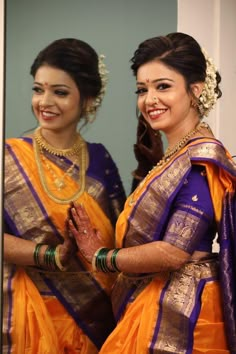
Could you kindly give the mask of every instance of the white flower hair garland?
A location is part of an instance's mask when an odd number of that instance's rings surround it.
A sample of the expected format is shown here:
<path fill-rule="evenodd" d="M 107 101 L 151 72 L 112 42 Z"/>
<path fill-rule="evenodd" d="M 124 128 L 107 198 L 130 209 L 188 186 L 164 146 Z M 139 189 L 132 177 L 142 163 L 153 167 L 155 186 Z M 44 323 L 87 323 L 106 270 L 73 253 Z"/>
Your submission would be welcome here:
<path fill-rule="evenodd" d="M 101 104 L 106 91 L 106 88 L 108 80 L 108 73 L 109 73 L 106 68 L 104 61 L 105 57 L 105 55 L 101 54 L 98 59 L 98 69 L 102 84 L 100 92 L 92 104 L 89 108 L 86 113 L 92 118 L 92 122 L 94 118 L 97 110 L 100 106 Z"/>
<path fill-rule="evenodd" d="M 218 96 L 215 90 L 217 86 L 216 73 L 217 70 L 214 64 L 212 59 L 208 56 L 207 52 L 202 47 L 202 52 L 206 60 L 206 77 L 204 87 L 200 96 L 198 106 L 201 117 L 205 116 L 209 116 L 208 115 L 210 111 L 214 106 L 217 100 Z"/>

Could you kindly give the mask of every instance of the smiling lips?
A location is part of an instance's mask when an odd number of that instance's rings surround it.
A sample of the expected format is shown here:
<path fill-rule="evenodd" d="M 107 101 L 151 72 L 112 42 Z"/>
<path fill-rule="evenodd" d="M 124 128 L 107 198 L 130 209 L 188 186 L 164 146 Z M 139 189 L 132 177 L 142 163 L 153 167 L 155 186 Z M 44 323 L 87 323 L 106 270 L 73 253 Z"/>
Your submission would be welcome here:
<path fill-rule="evenodd" d="M 49 120 L 56 117 L 57 116 L 59 115 L 56 113 L 51 112 L 47 111 L 42 111 L 41 109 L 40 114 L 42 118 L 47 120 L 48 118 Z"/>
<path fill-rule="evenodd" d="M 167 109 L 157 109 L 153 110 L 149 110 L 148 113 L 148 114 L 150 118 L 151 119 L 153 120 L 159 118 L 160 116 L 161 115 L 167 111 Z"/>

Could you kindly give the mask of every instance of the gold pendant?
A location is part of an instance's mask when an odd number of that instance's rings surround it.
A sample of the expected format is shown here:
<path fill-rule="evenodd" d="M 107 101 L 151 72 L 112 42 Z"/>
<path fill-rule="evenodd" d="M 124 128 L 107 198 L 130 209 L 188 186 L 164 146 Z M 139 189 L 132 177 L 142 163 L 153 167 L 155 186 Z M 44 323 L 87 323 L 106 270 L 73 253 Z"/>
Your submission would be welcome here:
<path fill-rule="evenodd" d="M 63 180 L 64 179 L 56 178 L 54 182 L 55 185 L 58 190 L 60 190 L 64 188 L 65 188 L 65 184 Z"/>

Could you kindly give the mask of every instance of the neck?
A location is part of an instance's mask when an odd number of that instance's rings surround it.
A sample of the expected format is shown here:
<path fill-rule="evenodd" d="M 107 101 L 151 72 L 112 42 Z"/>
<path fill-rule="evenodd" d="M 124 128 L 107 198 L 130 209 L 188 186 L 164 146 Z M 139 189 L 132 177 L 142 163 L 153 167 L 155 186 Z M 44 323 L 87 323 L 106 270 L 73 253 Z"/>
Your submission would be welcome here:
<path fill-rule="evenodd" d="M 38 146 L 40 151 L 43 153 L 44 150 L 51 154 L 58 156 L 64 156 L 70 157 L 79 154 L 81 150 L 85 143 L 79 133 L 75 133 L 66 138 L 70 137 L 70 141 L 69 143 L 68 139 L 64 141 L 64 140 L 60 141 L 60 139 L 65 139 L 65 135 L 60 135 L 53 133 L 56 135 L 50 134 L 52 135 L 46 135 L 44 130 L 44 137 L 42 131 L 42 130 L 43 129 L 39 128 L 35 130 L 34 134 L 34 138 L 35 142 Z"/>
<path fill-rule="evenodd" d="M 179 141 L 187 135 L 188 135 L 188 133 L 195 129 L 200 122 L 200 120 L 199 119 L 195 119 L 191 121 L 190 124 L 186 124 L 183 128 L 183 126 L 179 126 L 173 131 L 170 132 L 172 133 L 165 132 L 166 137 L 168 142 L 168 150 L 173 149 Z"/>
<path fill-rule="evenodd" d="M 170 147 L 168 147 L 164 155 L 163 159 L 165 160 L 169 158 L 184 147 L 192 137 L 200 136 L 204 136 L 206 134 L 202 134 L 201 130 L 203 129 L 205 130 L 206 128 L 208 132 L 208 136 L 213 134 L 211 132 L 211 131 L 209 127 L 206 123 L 202 122 L 198 122 L 197 125 L 196 125 L 183 136 L 182 134 L 182 136 L 174 146 Z"/>
<path fill-rule="evenodd" d="M 57 149 L 69 149 L 73 146 L 77 139 L 78 134 L 76 130 L 74 129 L 70 131 L 63 132 L 59 131 L 54 131 L 42 128 L 39 128 L 40 133 L 42 137 L 48 144 Z"/>

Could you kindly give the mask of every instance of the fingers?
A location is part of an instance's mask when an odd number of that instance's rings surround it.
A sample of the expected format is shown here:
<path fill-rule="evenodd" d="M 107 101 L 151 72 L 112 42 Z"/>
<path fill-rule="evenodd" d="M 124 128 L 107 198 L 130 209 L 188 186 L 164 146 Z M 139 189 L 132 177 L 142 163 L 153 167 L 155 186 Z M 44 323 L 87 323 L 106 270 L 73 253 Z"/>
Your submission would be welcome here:
<path fill-rule="evenodd" d="M 88 215 L 85 210 L 83 206 L 79 204 L 77 205 L 73 204 L 70 211 L 71 215 L 71 217 L 68 222 L 69 224 L 69 229 L 72 233 L 74 237 L 78 240 L 79 237 L 88 237 L 93 235 L 94 231 Z"/>
<path fill-rule="evenodd" d="M 91 228 L 90 220 L 88 216 L 85 212 L 85 211 L 80 208 L 82 207 L 75 208 L 73 208 L 71 209 L 73 220 L 72 218 L 73 223 L 74 221 L 75 227 L 79 231 L 83 230 L 84 234 L 86 234 L 86 230 Z"/>
<path fill-rule="evenodd" d="M 74 237 L 77 239 L 78 235 L 79 234 L 77 229 L 76 229 L 72 220 L 70 219 L 68 222 L 69 229 Z"/>

